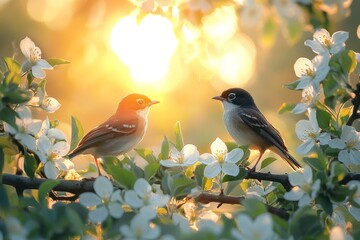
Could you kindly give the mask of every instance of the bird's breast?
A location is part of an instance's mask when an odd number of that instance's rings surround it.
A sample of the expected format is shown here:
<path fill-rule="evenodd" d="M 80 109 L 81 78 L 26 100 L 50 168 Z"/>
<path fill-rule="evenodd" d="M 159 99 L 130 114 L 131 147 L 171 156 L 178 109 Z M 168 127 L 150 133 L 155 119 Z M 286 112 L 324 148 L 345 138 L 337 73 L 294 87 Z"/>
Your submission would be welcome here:
<path fill-rule="evenodd" d="M 238 112 L 234 110 L 234 111 L 225 112 L 224 117 L 224 122 L 227 129 L 232 138 L 234 139 L 237 144 L 241 146 L 245 145 L 249 145 L 251 149 L 259 149 L 260 147 L 267 146 L 268 144 L 259 134 L 250 127 L 238 116 Z M 262 149 L 260 150 L 264 150 L 266 149 Z"/>

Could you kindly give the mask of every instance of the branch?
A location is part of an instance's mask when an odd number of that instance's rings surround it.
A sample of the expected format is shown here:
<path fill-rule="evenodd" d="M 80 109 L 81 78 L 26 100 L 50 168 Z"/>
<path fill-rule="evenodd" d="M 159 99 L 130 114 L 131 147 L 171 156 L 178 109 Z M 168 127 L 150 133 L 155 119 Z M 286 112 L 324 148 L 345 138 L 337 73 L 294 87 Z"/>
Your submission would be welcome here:
<path fill-rule="evenodd" d="M 288 176 L 287 174 L 271 174 L 270 172 L 266 173 L 252 171 L 248 170 L 245 179 L 255 179 L 261 181 L 263 180 L 268 181 L 278 182 L 278 183 L 282 184 L 287 191 L 291 190 L 292 187 L 289 181 Z"/>
<path fill-rule="evenodd" d="M 2 179 L 3 184 L 12 186 L 18 190 L 22 191 L 26 189 L 38 189 L 40 185 L 49 180 L 47 179 L 36 178 L 32 179 L 28 177 L 10 174 L 3 174 Z M 60 184 L 59 184 L 52 189 L 55 191 L 60 191 L 72 193 L 78 195 L 84 192 L 94 192 L 93 184 L 94 180 L 83 179 L 85 180 L 60 180 Z"/>
<path fill-rule="evenodd" d="M 212 202 L 216 202 L 221 204 L 218 205 L 225 204 L 241 204 L 242 202 L 245 198 L 243 197 L 238 197 L 228 196 L 221 194 L 200 193 L 197 197 L 194 198 L 196 201 L 205 204 Z M 289 215 L 285 210 L 267 205 L 267 210 L 271 213 L 276 215 L 282 218 L 287 220 L 289 219 Z"/>
<path fill-rule="evenodd" d="M 355 95 L 355 96 L 351 101 L 354 106 L 352 112 L 352 113 L 346 124 L 346 125 L 351 126 L 355 120 L 360 118 L 359 110 L 360 106 L 360 83 L 357 83 L 356 88 L 357 89 L 353 91 Z"/>

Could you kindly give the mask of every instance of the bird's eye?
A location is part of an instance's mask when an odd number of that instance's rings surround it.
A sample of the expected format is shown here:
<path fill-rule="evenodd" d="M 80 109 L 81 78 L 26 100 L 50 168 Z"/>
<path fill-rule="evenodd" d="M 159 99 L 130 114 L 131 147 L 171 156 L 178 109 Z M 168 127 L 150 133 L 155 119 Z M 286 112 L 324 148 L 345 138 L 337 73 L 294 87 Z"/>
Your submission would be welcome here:
<path fill-rule="evenodd" d="M 230 93 L 228 96 L 228 100 L 231 101 L 235 99 L 236 98 L 236 94 L 234 93 Z"/>
<path fill-rule="evenodd" d="M 144 103 L 144 99 L 140 99 L 142 98 L 136 100 L 139 105 L 143 105 Z"/>

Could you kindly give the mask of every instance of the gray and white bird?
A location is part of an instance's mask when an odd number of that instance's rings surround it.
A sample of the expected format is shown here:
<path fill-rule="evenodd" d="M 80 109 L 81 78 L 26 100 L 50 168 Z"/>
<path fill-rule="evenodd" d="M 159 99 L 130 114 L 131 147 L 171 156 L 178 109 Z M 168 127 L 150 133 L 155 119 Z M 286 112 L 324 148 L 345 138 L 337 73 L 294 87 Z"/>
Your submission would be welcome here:
<path fill-rule="evenodd" d="M 251 171 L 254 171 L 265 151 L 268 149 L 274 152 L 283 158 L 290 166 L 295 171 L 302 166 L 297 162 L 295 158 L 290 155 L 280 134 L 267 120 L 257 107 L 252 96 L 246 90 L 239 88 L 231 88 L 221 93 L 223 94 L 213 97 L 213 99 L 221 101 L 224 108 L 224 123 L 229 133 L 238 145 L 249 145 L 251 149 L 255 149 L 259 151 L 260 155 Z"/>

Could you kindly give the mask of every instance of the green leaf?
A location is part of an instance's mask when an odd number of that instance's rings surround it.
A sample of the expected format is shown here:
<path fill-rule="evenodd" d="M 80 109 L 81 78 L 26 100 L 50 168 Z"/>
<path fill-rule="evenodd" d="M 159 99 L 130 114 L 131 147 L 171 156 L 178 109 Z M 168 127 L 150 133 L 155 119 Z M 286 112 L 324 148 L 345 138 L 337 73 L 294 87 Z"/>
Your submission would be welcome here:
<path fill-rule="evenodd" d="M 262 169 L 266 167 L 278 159 L 274 158 L 275 157 L 269 157 L 265 159 L 264 159 L 261 164 L 261 168 L 259 169 Z"/>
<path fill-rule="evenodd" d="M 166 171 L 162 179 L 161 180 L 161 185 L 162 189 L 164 192 L 164 194 L 167 194 L 172 196 L 172 191 L 174 187 L 174 180 L 170 174 L 170 173 Z"/>
<path fill-rule="evenodd" d="M 350 50 L 344 50 L 344 51 L 340 53 L 340 63 L 344 72 L 349 74 L 353 72 L 355 70 L 357 63 L 356 59 L 356 55 L 355 55 L 354 51 Z"/>
<path fill-rule="evenodd" d="M 223 178 L 223 182 L 236 181 L 244 179 L 246 177 L 247 173 L 246 169 L 242 167 L 239 167 L 239 172 L 237 176 L 235 176 L 225 175 Z"/>
<path fill-rule="evenodd" d="M 329 130 L 330 128 L 331 114 L 328 112 L 322 109 L 317 109 L 316 113 L 316 117 L 320 128 L 324 130 Z"/>
<path fill-rule="evenodd" d="M 48 194 L 53 188 L 59 184 L 60 184 L 60 180 L 47 180 L 47 181 L 42 183 L 39 187 L 38 193 L 38 197 L 40 205 L 46 205 L 47 203 L 46 198 Z"/>
<path fill-rule="evenodd" d="M 124 168 L 115 167 L 111 167 L 108 169 L 108 173 L 119 183 L 120 187 L 127 189 L 132 189 L 137 178 L 135 174 L 135 173 L 132 172 Z"/>
<path fill-rule="evenodd" d="M 52 58 L 50 59 L 45 60 L 52 66 L 54 67 L 59 65 L 68 64 L 71 62 L 69 61 L 64 59 Z"/>
<path fill-rule="evenodd" d="M 8 86 L 6 90 L 7 90 L 4 94 L 4 96 L 2 100 L 5 103 L 15 104 L 19 104 L 24 103 L 28 101 L 32 98 L 33 94 L 33 93 L 31 90 L 19 88 L 17 85 L 15 85 L 12 84 Z"/>
<path fill-rule="evenodd" d="M 161 149 L 161 153 L 159 155 L 159 159 L 161 160 L 165 160 L 169 158 L 170 150 L 170 145 L 168 140 L 165 136 L 162 142 Z"/>
<path fill-rule="evenodd" d="M 27 79 L 28 85 L 29 87 L 32 83 L 34 79 L 34 76 L 30 73 L 31 74 L 27 74 Z"/>
<path fill-rule="evenodd" d="M 35 158 L 33 154 L 29 154 L 26 150 L 24 153 L 24 169 L 26 174 L 32 179 L 34 178 L 36 169 L 37 169 L 37 163 Z"/>
<path fill-rule="evenodd" d="M 10 203 L 7 192 L 3 184 L 1 182 L 0 184 L 0 208 L 2 211 L 2 212 L 6 211 L 10 209 Z"/>
<path fill-rule="evenodd" d="M 5 155 L 3 147 L 0 144 L 0 184 L 2 181 L 2 174 L 5 163 Z"/>
<path fill-rule="evenodd" d="M 149 164 L 145 166 L 144 170 L 145 174 L 145 179 L 148 181 L 155 176 L 155 175 L 159 169 L 160 168 L 160 164 L 158 163 L 149 163 Z"/>
<path fill-rule="evenodd" d="M 4 107 L 0 112 L 0 120 L 1 120 L 7 123 L 15 129 L 19 129 L 18 128 L 16 124 L 16 119 L 17 113 L 12 109 L 8 107 Z"/>
<path fill-rule="evenodd" d="M 290 90 L 296 90 L 296 88 L 300 82 L 300 80 L 297 80 L 293 82 L 285 85 L 285 87 L 286 87 Z"/>
<path fill-rule="evenodd" d="M 79 120 L 73 116 L 71 118 L 71 141 L 70 152 L 75 149 L 78 144 L 82 138 L 84 134 L 84 132 L 81 124 Z"/>
<path fill-rule="evenodd" d="M 252 198 L 250 199 L 245 199 L 242 201 L 242 205 L 246 208 L 248 215 L 254 218 L 259 215 L 267 212 L 267 208 L 266 208 L 265 204 L 264 204 L 260 201 L 256 199 Z"/>
<path fill-rule="evenodd" d="M 296 211 L 293 216 L 290 223 L 290 232 L 294 238 L 295 239 L 305 239 L 304 237 L 304 236 L 308 237 L 306 239 L 317 239 L 318 236 L 324 231 L 324 227 L 321 223 L 319 218 L 314 210 L 313 209 L 312 211 L 310 206 L 304 206 Z"/>
<path fill-rule="evenodd" d="M 339 162 L 335 161 L 331 164 L 331 174 L 330 176 L 335 179 L 336 182 L 343 180 L 343 179 L 347 174 L 349 172 L 345 166 Z"/>
<path fill-rule="evenodd" d="M 335 185 L 335 187 L 330 190 L 328 190 L 330 198 L 332 201 L 341 203 L 342 202 L 346 200 L 350 194 L 351 191 L 349 190 L 348 186 Z"/>
<path fill-rule="evenodd" d="M 288 103 L 284 103 L 279 107 L 278 112 L 280 114 L 288 113 L 292 111 L 296 105 L 297 104 Z"/>
<path fill-rule="evenodd" d="M 11 84 L 15 84 L 17 85 L 21 83 L 21 68 L 19 64 L 13 58 L 7 57 L 5 57 L 3 58 L 8 70 L 9 71 L 5 73 L 5 79 L 4 83 L 7 85 Z"/>
<path fill-rule="evenodd" d="M 190 193 L 191 189 L 195 187 L 196 185 L 196 181 L 188 178 L 186 177 L 175 178 L 173 185 L 174 187 L 172 191 L 172 196 L 177 197 L 188 195 Z"/>
<path fill-rule="evenodd" d="M 303 161 L 309 165 L 309 166 L 317 171 L 325 171 L 326 169 L 326 160 L 325 162 L 324 158 L 312 158 L 307 157 L 303 158 Z"/>
<path fill-rule="evenodd" d="M 328 197 L 322 194 L 319 194 L 317 198 L 316 197 L 316 201 L 327 214 L 331 216 L 333 212 L 333 207 L 332 203 Z"/>
<path fill-rule="evenodd" d="M 134 149 L 139 156 L 140 156 L 149 163 L 154 163 L 158 162 L 157 159 L 153 153 L 153 150 L 151 149 Z"/>
<path fill-rule="evenodd" d="M 180 122 L 178 122 L 180 121 L 176 122 L 175 129 L 175 147 L 180 151 L 181 151 L 184 145 L 183 137 L 182 134 Z"/>

